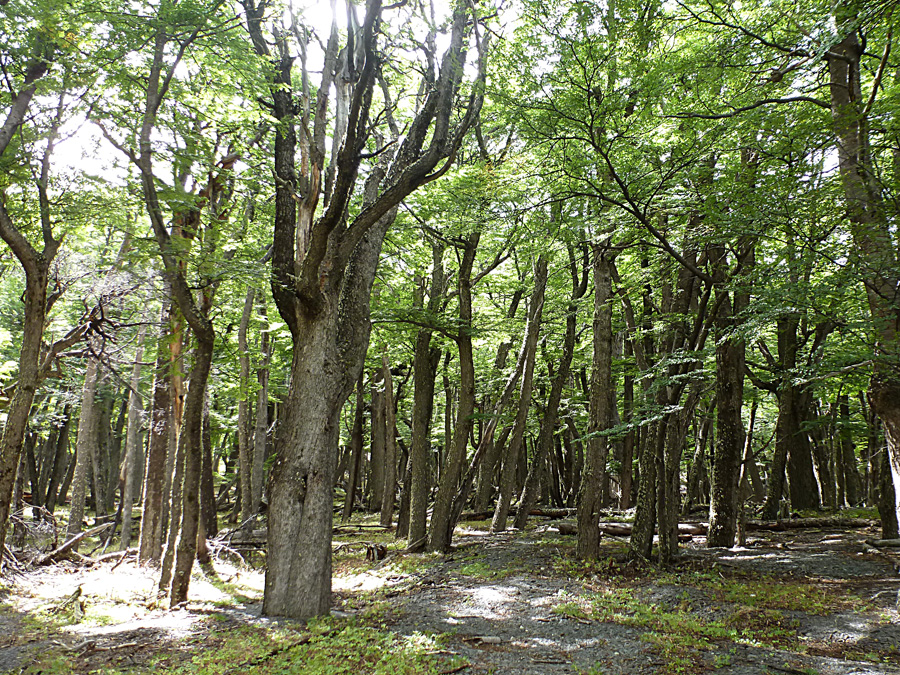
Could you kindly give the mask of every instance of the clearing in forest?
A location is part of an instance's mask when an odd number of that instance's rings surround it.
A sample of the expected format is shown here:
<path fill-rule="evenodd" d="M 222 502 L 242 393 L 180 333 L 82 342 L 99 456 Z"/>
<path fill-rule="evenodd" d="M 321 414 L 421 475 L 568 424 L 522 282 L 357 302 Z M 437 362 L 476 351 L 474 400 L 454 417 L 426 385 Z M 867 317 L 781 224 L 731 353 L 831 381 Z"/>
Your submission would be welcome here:
<path fill-rule="evenodd" d="M 307 624 L 259 617 L 263 576 L 261 571 L 220 558 L 195 574 L 191 602 L 173 612 L 157 606 L 155 572 L 112 558 L 93 566 L 61 564 L 27 572 L 5 582 L 0 627 L 0 673 L 178 673 L 202 675 L 292 673 L 473 673 L 740 673 L 848 675 L 900 673 L 900 624 L 897 561 L 885 554 L 865 552 L 864 540 L 876 531 L 812 529 L 754 534 L 742 549 L 706 550 L 700 537 L 687 545 L 677 565 L 669 570 L 623 562 L 624 540 L 606 536 L 601 560 L 587 566 L 574 558 L 574 537 L 561 535 L 552 522 L 524 532 L 491 535 L 483 522 L 467 522 L 460 530 L 452 554 L 404 554 L 390 534 L 361 529 L 335 538 L 334 614 Z M 378 562 L 365 559 L 367 544 L 387 544 L 388 557 Z"/>

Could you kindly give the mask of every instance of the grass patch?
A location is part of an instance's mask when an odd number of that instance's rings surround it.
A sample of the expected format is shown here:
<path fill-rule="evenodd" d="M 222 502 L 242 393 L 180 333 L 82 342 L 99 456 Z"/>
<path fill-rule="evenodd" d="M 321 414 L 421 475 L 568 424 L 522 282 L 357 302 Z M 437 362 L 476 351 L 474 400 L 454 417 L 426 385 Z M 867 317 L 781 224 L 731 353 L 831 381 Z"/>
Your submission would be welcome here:
<path fill-rule="evenodd" d="M 665 673 L 697 672 L 704 668 L 703 654 L 713 649 L 714 643 L 728 641 L 797 649 L 799 644 L 791 624 L 779 611 L 750 608 L 741 608 L 723 620 L 713 620 L 696 615 L 691 609 L 689 600 L 685 598 L 676 607 L 666 608 L 642 600 L 637 589 L 609 587 L 601 591 L 566 600 L 553 607 L 553 612 L 582 620 L 586 619 L 619 624 L 643 630 L 642 639 L 666 660 Z"/>

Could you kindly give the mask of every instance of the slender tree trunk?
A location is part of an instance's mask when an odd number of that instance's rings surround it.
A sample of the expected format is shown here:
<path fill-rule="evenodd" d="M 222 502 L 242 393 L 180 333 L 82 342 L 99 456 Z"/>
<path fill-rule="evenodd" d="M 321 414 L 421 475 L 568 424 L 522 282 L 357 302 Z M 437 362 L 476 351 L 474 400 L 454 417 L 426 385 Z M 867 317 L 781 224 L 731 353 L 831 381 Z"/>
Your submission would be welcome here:
<path fill-rule="evenodd" d="M 599 523 L 607 461 L 608 439 L 600 434 L 608 428 L 612 417 L 611 413 L 612 359 L 613 338 L 611 302 L 612 295 L 611 252 L 600 245 L 594 245 L 593 250 L 594 292 L 593 343 L 594 347 L 591 385 L 590 438 L 585 456 L 584 469 L 578 503 L 578 536 L 576 555 L 581 559 L 595 559 L 599 554 L 599 544 L 600 538 Z"/>
<path fill-rule="evenodd" d="M 187 600 L 187 594 L 191 572 L 196 555 L 200 511 L 199 504 L 203 446 L 202 441 L 203 412 L 206 399 L 206 387 L 213 354 L 214 339 L 211 328 L 206 336 L 195 335 L 196 343 L 193 362 L 184 409 L 179 445 L 183 446 L 184 463 L 182 495 L 181 522 L 175 546 L 175 557 L 169 594 L 170 603 L 173 607 Z"/>
<path fill-rule="evenodd" d="M 169 340 L 170 334 L 170 302 L 165 298 L 162 308 L 156 345 L 157 351 L 150 416 L 150 424 L 143 496 L 143 503 L 140 533 L 139 560 L 142 564 L 159 561 L 162 554 L 164 527 L 164 504 L 167 499 L 165 488 L 168 464 L 167 460 L 172 415 Z"/>
<path fill-rule="evenodd" d="M 531 401 L 534 368 L 548 273 L 546 256 L 540 255 L 535 265 L 534 276 L 535 287 L 528 306 L 529 312 L 525 330 L 525 362 L 521 381 L 518 410 L 502 470 L 500 490 L 491 526 L 493 532 L 505 531 L 512 494 L 515 488 L 516 470 L 523 447 L 524 434 Z"/>
<path fill-rule="evenodd" d="M 431 347 L 432 331 L 421 327 L 417 333 L 414 351 L 413 376 L 413 401 L 410 458 L 410 499 L 408 544 L 411 550 L 422 550 L 427 540 L 427 504 L 430 485 L 429 456 L 431 448 L 430 435 L 435 385 L 436 369 L 440 352 Z M 436 245 L 432 248 L 434 261 L 428 310 L 437 309 L 444 284 L 442 264 L 443 248 Z M 424 303 L 424 279 L 417 283 L 417 303 L 420 307 Z"/>
<path fill-rule="evenodd" d="M 58 430 L 53 463 L 53 469 L 49 479 L 46 491 L 45 507 L 50 513 L 54 513 L 58 500 L 58 494 L 69 467 L 68 457 L 69 437 L 71 422 L 71 404 L 66 404 L 63 410 L 63 424 Z"/>
<path fill-rule="evenodd" d="M 380 524 L 385 527 L 390 527 L 392 523 L 394 510 L 397 485 L 397 463 L 396 424 L 394 408 L 393 383 L 386 348 L 382 355 L 382 375 L 385 389 L 382 399 L 384 407 L 385 430 L 384 457 L 384 485 L 380 513 Z"/>
<path fill-rule="evenodd" d="M 249 522 L 255 511 L 252 493 L 252 455 L 250 443 L 250 434 L 251 422 L 249 396 L 250 358 L 248 347 L 247 334 L 252 313 L 255 292 L 252 288 L 247 291 L 238 333 L 238 347 L 240 363 L 240 386 L 239 391 L 237 431 L 241 496 L 241 509 L 240 520 L 242 524 Z"/>
<path fill-rule="evenodd" d="M 350 520 L 352 513 L 356 494 L 358 490 L 364 441 L 363 436 L 364 399 L 363 386 L 363 375 L 357 381 L 353 428 L 351 434 L 351 456 L 348 481 L 342 519 L 345 523 Z"/>
<path fill-rule="evenodd" d="M 251 516 L 258 512 L 262 500 L 265 482 L 265 464 L 267 456 L 269 416 L 268 412 L 269 400 L 269 370 L 271 359 L 272 347 L 270 334 L 267 327 L 261 334 L 260 343 L 260 362 L 257 368 L 257 382 L 258 386 L 253 441 L 253 449 L 251 487 Z M 262 320 L 267 324 L 267 313 L 265 300 L 261 298 L 258 304 L 258 311 Z"/>
<path fill-rule="evenodd" d="M 380 509 L 383 501 L 383 492 L 384 488 L 386 427 L 384 397 L 384 380 L 382 371 L 376 371 L 372 379 L 371 400 L 372 410 L 370 458 L 370 480 L 371 494 L 370 509 L 374 511 Z"/>
<path fill-rule="evenodd" d="M 82 531 L 85 514 L 85 506 L 87 487 L 87 480 L 91 458 L 93 454 L 91 446 L 96 443 L 95 402 L 95 395 L 99 374 L 99 361 L 90 355 L 87 360 L 87 365 L 84 382 L 76 445 L 75 472 L 73 483 L 74 487 L 67 531 L 69 537 L 75 536 Z"/>
<path fill-rule="evenodd" d="M 132 514 L 134 502 L 137 461 L 143 418 L 143 408 L 142 399 L 139 395 L 144 344 L 146 333 L 146 325 L 142 325 L 138 332 L 134 362 L 130 383 L 130 390 L 128 400 L 127 426 L 125 440 L 125 454 L 122 464 L 122 524 L 121 547 L 124 551 L 130 546 L 132 533 Z"/>
<path fill-rule="evenodd" d="M 846 501 L 849 506 L 857 506 L 863 501 L 857 460 L 851 432 L 849 428 L 850 420 L 849 398 L 847 394 L 841 394 L 838 399 L 838 408 L 840 423 L 838 431 L 839 447 L 839 456 L 836 462 L 836 472 L 841 473 L 844 477 Z"/>
<path fill-rule="evenodd" d="M 433 510 L 429 533 L 428 548 L 433 551 L 445 551 L 449 549 L 452 538 L 452 503 L 455 496 L 465 460 L 472 426 L 475 406 L 475 379 L 472 338 L 472 271 L 480 236 L 480 232 L 475 232 L 466 237 L 458 277 L 459 305 L 459 329 L 456 337 L 460 363 L 460 381 L 456 422 L 451 444 L 447 449 L 447 456 L 441 474 Z"/>

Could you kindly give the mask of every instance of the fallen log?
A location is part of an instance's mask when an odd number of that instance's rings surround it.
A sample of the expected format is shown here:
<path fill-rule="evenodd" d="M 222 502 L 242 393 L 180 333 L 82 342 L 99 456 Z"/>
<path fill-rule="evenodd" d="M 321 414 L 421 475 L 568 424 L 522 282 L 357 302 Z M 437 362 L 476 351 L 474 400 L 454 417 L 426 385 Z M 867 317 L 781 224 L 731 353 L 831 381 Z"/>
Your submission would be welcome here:
<path fill-rule="evenodd" d="M 545 508 L 539 507 L 529 510 L 529 516 L 549 518 L 552 519 L 560 519 L 574 516 L 577 512 L 577 508 Z M 470 520 L 485 520 L 493 517 L 494 511 L 474 511 L 462 512 L 459 518 L 460 522 Z M 517 507 L 510 507 L 510 517 L 517 515 Z"/>
<path fill-rule="evenodd" d="M 900 539 L 866 539 L 866 544 L 876 548 L 900 548 Z"/>
<path fill-rule="evenodd" d="M 854 518 L 824 517 L 822 518 L 804 518 L 776 521 L 751 520 L 746 522 L 746 530 L 751 531 L 785 531 L 794 529 L 815 528 L 860 528 L 877 526 L 880 522 L 872 520 Z M 620 523 L 600 522 L 599 527 L 602 532 L 614 536 L 631 536 L 633 527 L 632 523 Z M 700 522 L 679 523 L 678 528 L 679 535 L 705 535 L 708 530 L 708 523 Z M 560 534 L 571 535 L 577 534 L 577 527 L 571 523 L 560 523 L 558 527 Z M 893 543 L 883 543 L 882 547 L 900 547 L 900 539 L 896 540 L 876 540 L 883 542 L 895 542 Z M 874 540 L 866 540 L 870 545 L 877 546 Z"/>
<path fill-rule="evenodd" d="M 99 534 L 114 524 L 111 522 L 107 522 L 76 535 L 57 548 L 42 556 L 35 561 L 35 566 L 43 566 L 61 561 L 84 539 Z"/>

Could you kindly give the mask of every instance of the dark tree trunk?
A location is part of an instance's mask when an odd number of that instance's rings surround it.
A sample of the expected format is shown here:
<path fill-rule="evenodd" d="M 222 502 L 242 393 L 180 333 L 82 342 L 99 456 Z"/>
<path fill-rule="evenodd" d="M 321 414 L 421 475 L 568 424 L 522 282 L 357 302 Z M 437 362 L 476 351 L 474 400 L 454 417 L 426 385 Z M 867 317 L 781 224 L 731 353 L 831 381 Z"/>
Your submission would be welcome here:
<path fill-rule="evenodd" d="M 599 526 L 600 510 L 603 505 L 603 488 L 605 479 L 608 448 L 608 439 L 600 434 L 609 428 L 612 419 L 611 406 L 613 332 L 612 327 L 612 278 L 611 269 L 613 254 L 605 245 L 594 245 L 592 250 L 594 282 L 593 353 L 591 384 L 589 441 L 585 456 L 584 468 L 578 502 L 578 537 L 576 553 L 580 559 L 593 559 L 598 556 L 600 536 Z"/>
<path fill-rule="evenodd" d="M 258 513 L 262 503 L 265 481 L 265 463 L 268 456 L 269 398 L 269 370 L 273 345 L 269 330 L 261 332 L 259 352 L 260 361 L 256 370 L 258 390 L 257 392 L 252 454 L 251 490 L 249 496 L 251 500 L 250 509 L 250 516 Z M 258 306 L 258 312 L 263 322 L 267 324 L 267 313 L 265 300 L 261 296 Z"/>
<path fill-rule="evenodd" d="M 727 290 L 717 289 L 716 300 L 719 306 L 716 321 L 716 383 L 717 427 L 711 475 L 710 524 L 706 544 L 711 547 L 729 547 L 734 546 L 738 513 L 738 483 L 742 451 L 744 444 L 744 431 L 741 415 L 743 396 L 744 362 L 745 358 L 743 340 L 730 334 L 742 307 L 737 294 L 730 300 Z M 717 260 L 720 278 L 723 273 L 725 250 L 721 249 L 710 254 Z"/>
<path fill-rule="evenodd" d="M 390 527 L 393 519 L 397 486 L 397 463 L 396 422 L 394 408 L 393 381 L 386 350 L 382 355 L 382 376 L 384 383 L 384 393 L 382 400 L 384 407 L 384 483 L 380 513 L 380 524 L 384 527 Z"/>
<path fill-rule="evenodd" d="M 850 429 L 850 417 L 849 398 L 847 394 L 841 394 L 838 398 L 838 410 L 840 422 L 838 427 L 839 455 L 836 459 L 836 472 L 844 476 L 845 495 L 847 504 L 851 506 L 857 506 L 864 500 L 861 488 L 857 459 Z"/>
<path fill-rule="evenodd" d="M 429 455 L 431 450 L 430 435 L 434 396 L 436 371 L 440 354 L 439 350 L 431 348 L 432 331 L 421 327 L 416 334 L 413 369 L 414 382 L 410 456 L 410 493 L 408 544 L 410 550 L 422 550 L 427 540 L 427 509 L 430 484 Z M 444 249 L 442 245 L 432 244 L 433 260 L 432 274 L 428 305 L 429 312 L 435 313 L 439 307 L 444 293 L 445 282 L 442 261 Z M 417 283 L 416 306 L 424 306 L 424 278 Z"/>

